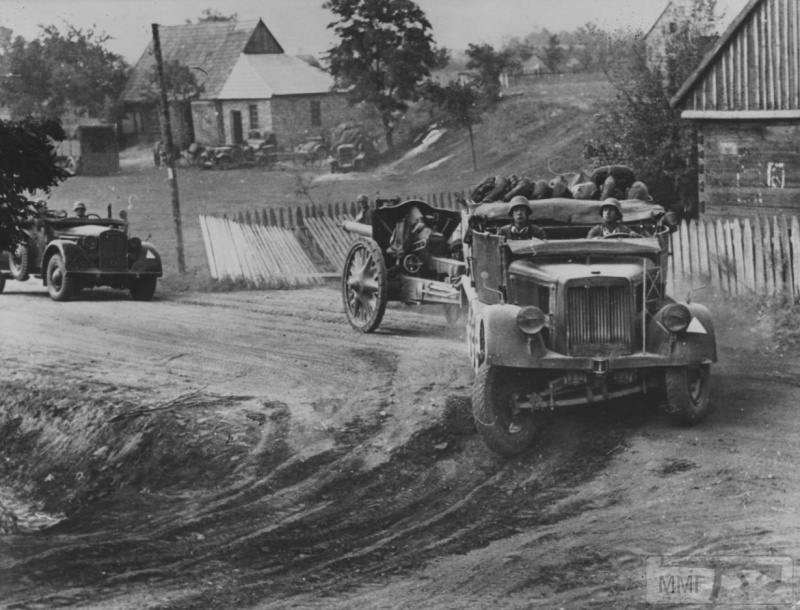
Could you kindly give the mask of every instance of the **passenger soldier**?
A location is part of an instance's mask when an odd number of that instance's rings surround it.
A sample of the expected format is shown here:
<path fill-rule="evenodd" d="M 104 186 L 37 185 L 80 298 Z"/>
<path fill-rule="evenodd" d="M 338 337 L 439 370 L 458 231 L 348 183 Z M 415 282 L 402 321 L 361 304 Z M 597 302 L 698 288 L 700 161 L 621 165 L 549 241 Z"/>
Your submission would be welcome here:
<path fill-rule="evenodd" d="M 516 196 L 510 201 L 511 205 L 509 213 L 512 218 L 513 222 L 500 228 L 499 234 L 504 236 L 509 240 L 532 239 L 530 238 L 546 239 L 543 229 L 529 220 L 529 217 L 532 212 L 527 198 L 520 196 Z"/>
<path fill-rule="evenodd" d="M 81 201 L 76 201 L 73 206 L 73 212 L 75 217 L 80 218 L 86 218 L 86 208 L 85 204 Z"/>
<path fill-rule="evenodd" d="M 587 236 L 589 238 L 601 238 L 612 235 L 625 235 L 638 236 L 638 234 L 622 223 L 622 212 L 620 202 L 614 198 L 607 198 L 601 206 L 600 211 L 603 222 L 591 228 Z"/>
<path fill-rule="evenodd" d="M 372 208 L 371 210 L 368 197 L 364 194 L 359 194 L 356 201 L 359 210 L 355 218 L 356 222 L 371 225 L 372 223 Z"/>

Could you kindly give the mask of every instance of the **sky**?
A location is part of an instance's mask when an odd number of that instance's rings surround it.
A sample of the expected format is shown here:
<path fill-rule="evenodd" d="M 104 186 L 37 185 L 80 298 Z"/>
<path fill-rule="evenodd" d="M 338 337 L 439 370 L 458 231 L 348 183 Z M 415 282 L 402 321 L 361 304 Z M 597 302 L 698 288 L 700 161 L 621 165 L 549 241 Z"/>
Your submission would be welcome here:
<path fill-rule="evenodd" d="M 196 20 L 206 7 L 227 15 L 234 13 L 242 20 L 262 18 L 287 53 L 320 55 L 334 43 L 334 37 L 325 26 L 333 20 L 331 12 L 322 8 L 323 0 L 0 0 L 0 24 L 29 40 L 39 35 L 39 25 L 63 26 L 66 22 L 82 29 L 92 28 L 112 36 L 106 47 L 134 64 L 144 50 L 151 36 L 151 24 L 176 25 Z M 573 30 L 590 21 L 603 29 L 627 28 L 647 30 L 665 7 L 668 0 L 417 0 L 433 26 L 433 35 L 437 45 L 461 51 L 470 43 L 486 43 L 498 47 L 513 36 L 521 37 L 542 27 L 552 31 Z M 734 17 L 747 0 L 717 0 L 729 19 Z"/>

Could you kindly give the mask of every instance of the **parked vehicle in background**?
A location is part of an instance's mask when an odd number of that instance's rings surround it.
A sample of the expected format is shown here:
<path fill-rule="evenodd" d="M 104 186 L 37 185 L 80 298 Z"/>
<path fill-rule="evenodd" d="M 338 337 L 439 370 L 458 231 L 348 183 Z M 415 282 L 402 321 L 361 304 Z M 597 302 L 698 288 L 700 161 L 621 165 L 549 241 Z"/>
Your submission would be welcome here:
<path fill-rule="evenodd" d="M 600 218 L 601 201 L 553 199 L 530 202 L 531 220 L 545 231 L 547 239 L 509 240 L 498 234 L 498 227 L 509 222 L 509 203 L 485 203 L 472 207 L 465 239 L 465 259 L 469 262 L 468 279 L 463 283 L 468 303 L 468 343 L 472 364 L 476 371 L 472 400 L 474 422 L 487 445 L 499 454 L 514 455 L 530 446 L 548 411 L 563 406 L 590 403 L 656 390 L 666 394 L 667 409 L 683 424 L 695 424 L 708 413 L 710 365 L 717 360 L 713 321 L 708 308 L 696 303 L 676 301 L 665 292 L 669 232 L 675 222 L 660 205 L 636 200 L 621 201 L 624 221 L 636 234 L 613 234 L 601 239 L 586 239 L 587 232 Z"/>
<path fill-rule="evenodd" d="M 343 144 L 336 147 L 334 154 L 329 161 L 331 173 L 355 171 L 361 171 L 365 169 L 366 157 L 364 153 L 359 151 L 355 145 L 351 144 Z"/>
<path fill-rule="evenodd" d="M 301 164 L 305 166 L 310 165 L 315 165 L 321 163 L 328 155 L 328 150 L 323 136 L 312 137 L 298 144 L 294 149 L 294 160 L 296 164 Z"/>
<path fill-rule="evenodd" d="M 89 214 L 83 218 L 69 217 L 64 210 L 51 210 L 42 202 L 35 206 L 35 214 L 22 225 L 27 239 L 12 252 L 0 252 L 0 293 L 4 289 L 7 279 L 25 281 L 32 276 L 41 278 L 53 300 L 67 301 L 85 287 L 102 286 L 129 290 L 133 300 L 150 300 L 155 292 L 158 278 L 162 276 L 162 266 L 160 256 L 152 244 L 128 235 L 128 224 L 125 218 L 112 218 L 109 205 L 107 218 L 102 218 L 96 214 Z"/>
<path fill-rule="evenodd" d="M 459 285 L 465 270 L 464 262 L 455 257 L 460 256 L 461 244 L 456 232 L 461 220 L 461 212 L 434 208 L 423 201 L 410 200 L 373 210 L 371 225 L 345 220 L 342 228 L 361 237 L 351 247 L 347 255 L 342 276 L 342 296 L 346 316 L 353 328 L 364 333 L 373 332 L 381 323 L 388 301 L 398 301 L 409 304 L 443 304 L 448 320 L 455 321 L 461 312 L 462 294 Z"/>

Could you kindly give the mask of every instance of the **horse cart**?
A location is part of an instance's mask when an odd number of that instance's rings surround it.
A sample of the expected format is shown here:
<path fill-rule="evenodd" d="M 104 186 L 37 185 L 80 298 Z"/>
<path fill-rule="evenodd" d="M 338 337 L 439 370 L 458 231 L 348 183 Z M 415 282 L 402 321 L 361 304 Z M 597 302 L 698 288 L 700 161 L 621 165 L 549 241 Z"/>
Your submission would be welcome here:
<path fill-rule="evenodd" d="M 353 328 L 364 333 L 372 332 L 380 326 L 388 301 L 394 301 L 409 304 L 442 304 L 448 321 L 456 321 L 461 314 L 463 294 L 460 283 L 465 272 L 461 241 L 457 230 L 461 223 L 461 212 L 453 210 L 437 209 L 420 200 L 410 200 L 377 209 L 372 214 L 371 225 L 348 221 L 342 223 L 343 228 L 359 238 L 351 247 L 346 257 L 342 275 L 342 294 L 345 313 Z"/>

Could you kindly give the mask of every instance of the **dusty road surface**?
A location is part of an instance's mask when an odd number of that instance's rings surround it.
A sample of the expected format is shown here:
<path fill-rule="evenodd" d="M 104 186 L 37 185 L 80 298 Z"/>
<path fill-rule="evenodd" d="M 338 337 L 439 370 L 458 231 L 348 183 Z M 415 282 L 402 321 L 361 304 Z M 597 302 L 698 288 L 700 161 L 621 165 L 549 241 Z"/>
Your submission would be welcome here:
<path fill-rule="evenodd" d="M 4 608 L 581 608 L 638 608 L 666 601 L 724 601 L 740 608 L 755 603 L 791 608 L 798 598 L 792 569 L 800 556 L 800 427 L 797 366 L 794 353 L 770 349 L 771 327 L 716 302 L 721 363 L 713 369 L 713 414 L 696 429 L 679 428 L 657 409 L 657 395 L 557 412 L 531 451 L 511 461 L 491 454 L 476 436 L 468 418 L 471 381 L 462 327 L 448 327 L 441 312 L 390 306 L 379 332 L 365 337 L 349 330 L 335 289 L 169 295 L 141 304 L 118 292 L 94 291 L 68 303 L 53 303 L 40 287 L 9 282 L 0 299 L 0 335 L 3 351 L 0 427 L 0 602 Z"/>

